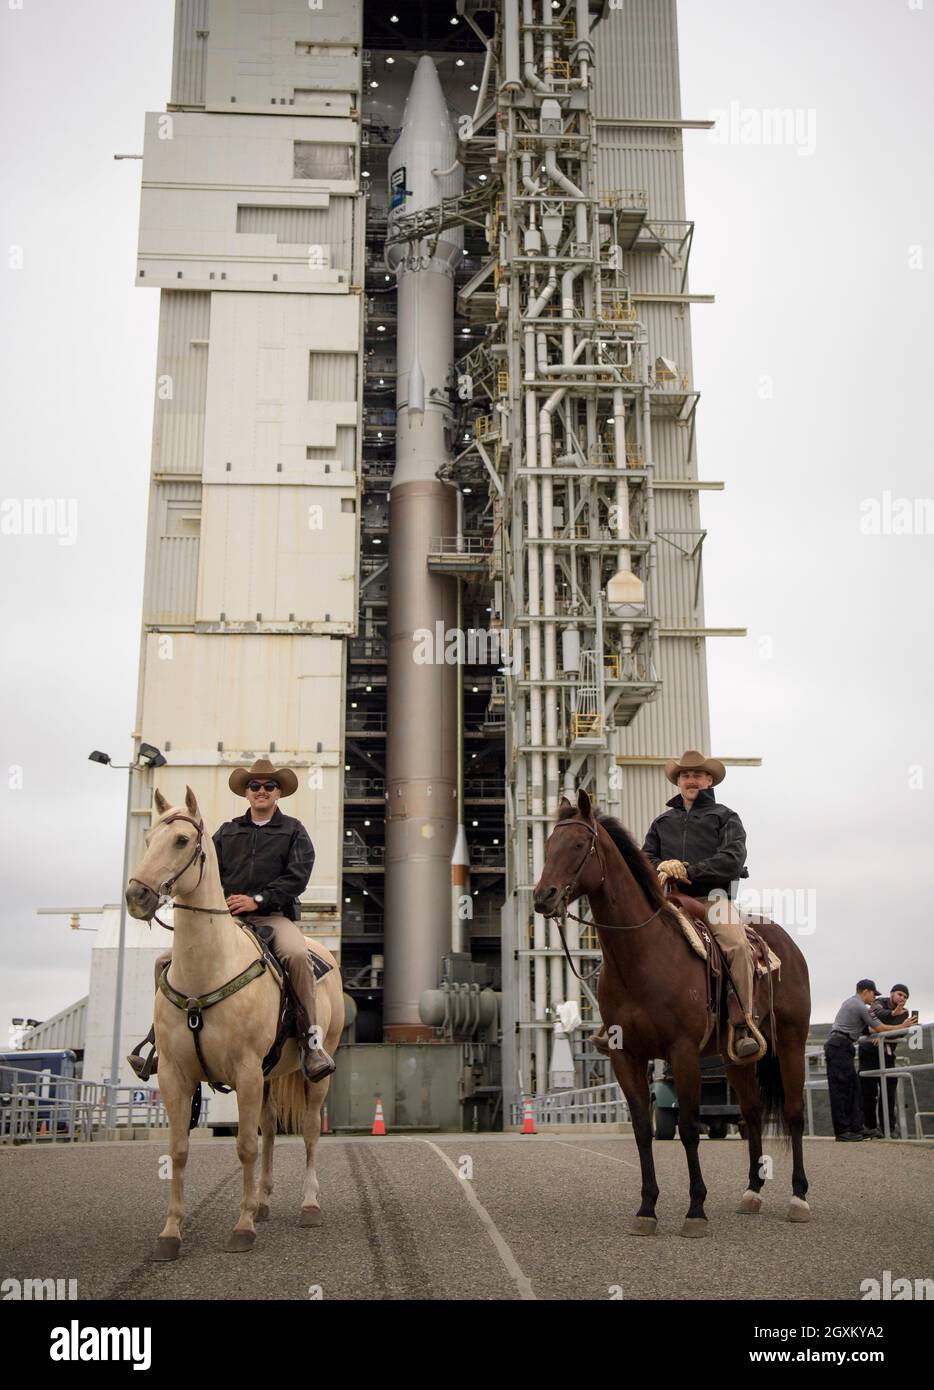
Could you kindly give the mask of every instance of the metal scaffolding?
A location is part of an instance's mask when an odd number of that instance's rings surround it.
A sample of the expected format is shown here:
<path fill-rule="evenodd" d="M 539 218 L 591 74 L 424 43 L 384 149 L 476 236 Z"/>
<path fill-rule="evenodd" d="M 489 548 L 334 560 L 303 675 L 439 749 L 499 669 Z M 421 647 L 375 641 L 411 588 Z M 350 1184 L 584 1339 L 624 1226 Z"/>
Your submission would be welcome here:
<path fill-rule="evenodd" d="M 669 390 L 630 291 L 623 256 L 642 240 L 686 254 L 690 232 L 648 224 L 645 194 L 597 188 L 592 74 L 596 55 L 591 27 L 604 7 L 584 0 L 555 12 L 550 1 L 503 4 L 489 47 L 490 106 L 484 115 L 484 90 L 466 143 L 483 152 L 488 166 L 486 224 L 490 258 L 458 296 L 465 315 L 489 324 L 485 341 L 460 363 L 460 391 L 473 399 L 473 444 L 486 466 L 491 496 L 499 510 L 494 616 L 519 644 L 520 658 L 505 669 L 507 878 L 503 928 L 504 1084 L 508 1091 L 547 1089 L 555 1005 L 580 998 L 580 985 L 565 963 L 556 927 L 532 911 L 532 889 L 543 867 L 545 842 L 561 796 L 586 785 L 604 807 L 618 808 L 612 735 L 659 691 L 652 443 L 654 396 Z M 462 211 L 454 205 L 438 210 L 438 222 Z M 568 936 L 572 953 L 583 948 L 573 929 Z M 478 215 L 475 189 L 464 217 Z"/>

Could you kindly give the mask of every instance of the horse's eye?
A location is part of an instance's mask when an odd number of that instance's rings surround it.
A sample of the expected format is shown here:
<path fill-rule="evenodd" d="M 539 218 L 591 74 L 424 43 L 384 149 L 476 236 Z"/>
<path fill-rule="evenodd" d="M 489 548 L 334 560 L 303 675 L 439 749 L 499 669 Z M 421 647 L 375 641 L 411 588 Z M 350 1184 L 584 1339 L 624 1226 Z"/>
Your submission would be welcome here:
<path fill-rule="evenodd" d="M 176 839 L 175 843 L 177 847 L 184 847 L 187 843 L 187 838 L 183 835 L 178 835 Z"/>

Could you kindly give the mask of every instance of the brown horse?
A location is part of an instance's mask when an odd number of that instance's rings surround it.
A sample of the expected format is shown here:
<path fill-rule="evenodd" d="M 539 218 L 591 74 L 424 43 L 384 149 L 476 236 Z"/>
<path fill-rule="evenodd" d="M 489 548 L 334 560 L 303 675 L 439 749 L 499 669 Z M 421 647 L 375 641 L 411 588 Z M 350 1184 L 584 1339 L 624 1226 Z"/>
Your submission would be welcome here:
<path fill-rule="evenodd" d="M 728 1079 L 738 1097 L 747 1130 L 749 1154 L 748 1185 L 737 1210 L 750 1215 L 759 1212 L 765 1176 L 762 1161 L 763 1122 L 780 1118 L 780 1105 L 793 1150 L 793 1194 L 786 1218 L 799 1223 L 810 1220 L 803 1156 L 805 1049 L 811 1011 L 806 961 L 788 934 L 774 922 L 756 928 L 782 962 L 771 1017 L 760 1025 L 770 1047 L 761 1062 L 733 1063 L 726 1060 L 726 1020 L 719 1019 L 708 1039 L 706 963 L 691 950 L 660 887 L 655 870 L 618 820 L 593 813 L 587 792 L 580 791 L 577 809 L 563 797 L 557 824 L 547 843 L 544 868 L 534 891 L 535 911 L 547 917 L 560 916 L 578 896 L 588 897 L 603 954 L 598 990 L 599 1007 L 610 1034 L 612 1066 L 628 1103 L 642 1169 L 641 1205 L 628 1230 L 633 1235 L 655 1235 L 658 1187 L 654 1168 L 647 1067 L 652 1058 L 666 1058 L 671 1065 L 679 1103 L 679 1132 L 688 1162 L 690 1205 L 680 1234 L 702 1236 L 709 1230 L 704 1208 L 707 1193 L 698 1157 L 701 1056 L 723 1055 Z M 614 1048 L 614 1025 L 623 1041 Z"/>

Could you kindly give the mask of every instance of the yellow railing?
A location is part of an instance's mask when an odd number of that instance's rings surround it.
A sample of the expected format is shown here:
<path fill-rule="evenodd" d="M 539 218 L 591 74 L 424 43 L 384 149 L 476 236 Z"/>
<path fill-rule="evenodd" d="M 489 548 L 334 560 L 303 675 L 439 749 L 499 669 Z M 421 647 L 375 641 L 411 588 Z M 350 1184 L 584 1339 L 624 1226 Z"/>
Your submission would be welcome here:
<path fill-rule="evenodd" d="M 607 305 L 603 305 L 601 309 L 601 318 L 606 321 L 615 322 L 634 322 L 636 318 L 636 308 L 630 301 L 615 301 Z"/>
<path fill-rule="evenodd" d="M 602 205 L 611 208 L 619 208 L 631 210 L 640 209 L 647 209 L 647 191 L 640 189 L 615 189 L 601 191 L 599 197 Z"/>
<path fill-rule="evenodd" d="M 508 396 L 510 384 L 510 380 L 508 371 L 498 371 L 497 376 L 497 394 L 500 396 Z"/>
<path fill-rule="evenodd" d="M 491 416 L 477 416 L 474 421 L 473 430 L 475 440 L 499 438 L 499 431 L 498 421 Z"/>
<path fill-rule="evenodd" d="M 573 739 L 602 733 L 602 715 L 598 713 L 589 713 L 585 714 L 576 714 L 572 716 L 571 726 Z"/>

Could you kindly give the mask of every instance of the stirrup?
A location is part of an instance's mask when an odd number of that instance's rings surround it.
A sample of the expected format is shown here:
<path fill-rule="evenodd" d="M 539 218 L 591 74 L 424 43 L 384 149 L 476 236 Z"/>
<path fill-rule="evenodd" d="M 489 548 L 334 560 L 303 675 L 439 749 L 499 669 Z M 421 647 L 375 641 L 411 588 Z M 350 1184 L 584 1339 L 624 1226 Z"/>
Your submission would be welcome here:
<path fill-rule="evenodd" d="M 155 1043 L 154 1023 L 146 1036 L 127 1057 L 126 1060 L 137 1077 L 145 1081 L 158 1071 L 158 1056 Z M 142 1050 L 147 1043 L 151 1044 L 151 1050 L 145 1058 L 142 1057 Z"/>
<path fill-rule="evenodd" d="M 757 1062 L 765 1056 L 767 1051 L 767 1042 L 749 1015 L 745 1015 L 742 1024 L 736 1025 L 729 1023 L 727 1038 L 727 1054 L 730 1061 L 739 1064 Z M 744 1055 L 737 1055 L 734 1045 L 735 1034 L 738 1027 L 748 1030 L 749 1038 L 755 1045 L 756 1050 L 752 1052 L 747 1050 Z"/>

